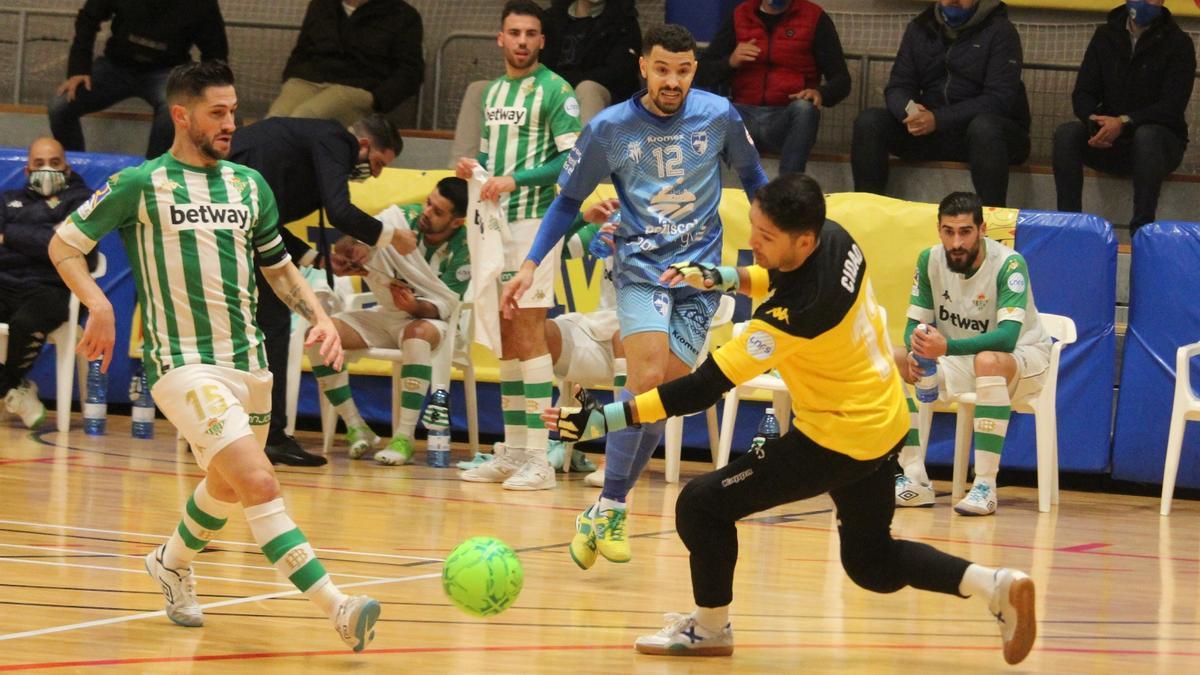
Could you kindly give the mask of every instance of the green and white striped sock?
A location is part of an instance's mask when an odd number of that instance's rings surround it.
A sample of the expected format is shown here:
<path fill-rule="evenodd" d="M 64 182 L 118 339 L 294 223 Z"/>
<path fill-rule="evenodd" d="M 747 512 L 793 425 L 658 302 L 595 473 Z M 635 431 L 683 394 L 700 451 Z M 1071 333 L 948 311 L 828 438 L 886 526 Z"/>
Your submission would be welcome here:
<path fill-rule="evenodd" d="M 543 411 L 550 406 L 552 398 L 553 382 L 553 361 L 548 353 L 521 362 L 524 387 L 526 438 L 527 455 L 532 458 L 545 458 L 549 439 L 549 430 L 545 428 L 540 416 Z"/>
<path fill-rule="evenodd" d="M 195 557 L 206 545 L 225 525 L 228 517 L 237 506 L 236 502 L 223 502 L 210 495 L 206 488 L 206 480 L 202 480 L 197 486 L 187 502 L 180 522 L 164 547 L 163 565 L 170 569 L 186 569 Z"/>
<path fill-rule="evenodd" d="M 431 344 L 425 340 L 412 338 L 402 341 L 404 362 L 401 368 L 402 385 L 400 418 L 397 433 L 402 436 L 411 440 L 425 399 L 430 387 L 431 373 Z"/>
<path fill-rule="evenodd" d="M 910 418 L 910 428 L 903 447 L 899 455 L 898 462 L 906 477 L 917 483 L 926 484 L 930 483 L 926 470 L 924 458 L 919 439 L 919 416 L 917 402 L 906 392 L 906 403 Z"/>
<path fill-rule="evenodd" d="M 613 381 L 613 386 L 615 391 L 619 391 L 625 387 L 627 376 L 627 360 L 623 357 L 618 357 L 613 359 L 613 368 L 614 372 Z"/>
<path fill-rule="evenodd" d="M 526 426 L 525 387 L 522 375 L 521 361 L 517 359 L 504 359 L 499 362 L 501 385 L 501 399 L 505 445 L 506 449 L 524 449 L 526 444 Z"/>
<path fill-rule="evenodd" d="M 345 597 L 333 583 L 305 536 L 288 515 L 282 497 L 269 502 L 245 508 L 244 512 L 253 536 L 267 558 L 280 574 L 286 577 L 328 616 L 332 617 Z"/>
<path fill-rule="evenodd" d="M 999 376 L 981 376 L 976 378 L 976 403 L 974 420 L 975 440 L 975 482 L 984 482 L 994 489 L 998 472 L 1000 455 L 1002 451 L 1011 412 L 1011 403 L 1006 378 Z"/>
<path fill-rule="evenodd" d="M 366 425 L 353 400 L 349 384 L 349 375 L 344 366 L 339 372 L 322 364 L 322 358 L 319 352 L 320 342 L 306 348 L 306 354 L 309 358 L 313 374 L 317 381 L 319 389 L 348 427 Z"/>

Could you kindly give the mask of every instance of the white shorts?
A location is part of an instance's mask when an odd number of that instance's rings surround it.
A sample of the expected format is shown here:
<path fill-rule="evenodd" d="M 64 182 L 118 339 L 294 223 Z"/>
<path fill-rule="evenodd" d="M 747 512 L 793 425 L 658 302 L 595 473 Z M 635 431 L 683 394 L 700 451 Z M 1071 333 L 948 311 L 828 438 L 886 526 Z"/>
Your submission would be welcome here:
<path fill-rule="evenodd" d="M 1037 344 L 1033 345 L 1019 345 L 1012 354 L 1017 366 L 1017 378 L 1008 383 L 1009 393 L 1012 400 L 1027 398 L 1036 395 L 1042 388 L 1045 372 L 1049 364 L 1050 344 Z M 962 355 L 960 356 L 943 356 L 938 359 L 938 371 L 939 385 L 951 395 L 975 392 L 976 386 L 976 375 L 974 371 L 974 355 Z"/>
<path fill-rule="evenodd" d="M 347 324 L 357 332 L 370 348 L 389 349 L 399 349 L 403 338 L 403 334 L 408 325 L 417 320 L 406 312 L 385 310 L 376 308 L 337 313 L 333 317 Z M 439 333 L 439 344 L 445 337 L 448 323 L 439 319 L 419 319 L 429 322 Z"/>
<path fill-rule="evenodd" d="M 560 239 L 535 270 L 532 283 L 518 302 L 518 308 L 547 308 L 555 306 L 557 302 L 555 295 L 555 278 L 560 266 L 562 240 Z M 505 250 L 505 266 L 500 278 L 501 285 L 514 276 L 522 265 L 531 248 L 541 223 L 541 219 L 523 219 L 508 223 L 512 238 Z"/>
<path fill-rule="evenodd" d="M 266 370 L 251 373 L 227 367 L 197 364 L 183 366 L 169 371 L 160 378 L 150 392 L 158 407 L 191 445 L 200 468 L 206 470 L 213 457 L 233 441 L 253 434 L 259 448 L 265 447 L 271 411 L 272 374 Z"/>
<path fill-rule="evenodd" d="M 586 386 L 609 385 L 613 379 L 613 350 L 611 341 L 602 342 L 595 340 L 574 318 L 579 314 L 558 316 L 553 319 L 560 331 L 562 346 L 560 356 L 554 366 L 554 374 L 562 381 L 568 381 Z"/>

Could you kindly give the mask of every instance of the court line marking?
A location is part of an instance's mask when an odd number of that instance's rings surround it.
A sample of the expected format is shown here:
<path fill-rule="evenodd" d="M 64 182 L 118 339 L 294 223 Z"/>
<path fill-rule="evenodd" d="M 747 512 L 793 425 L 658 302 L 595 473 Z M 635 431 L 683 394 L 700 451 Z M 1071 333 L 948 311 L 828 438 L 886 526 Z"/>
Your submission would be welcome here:
<path fill-rule="evenodd" d="M 629 643 L 591 645 L 567 644 L 559 645 L 495 645 L 473 646 L 423 646 L 367 650 L 358 654 L 347 650 L 319 650 L 284 652 L 251 652 L 182 656 L 99 659 L 88 661 L 35 662 L 18 664 L 0 665 L 0 671 L 10 671 L 54 668 L 221 661 L 241 661 L 278 658 L 304 658 L 328 656 L 351 656 L 355 658 L 401 654 L 472 653 L 528 653 L 562 651 L 570 652 L 630 650 Z M 806 651 L 831 650 L 856 650 L 925 652 L 990 652 L 1001 651 L 997 646 L 972 645 L 869 643 L 837 643 L 823 644 L 801 643 L 737 644 L 737 650 L 791 650 Z M 1191 657 L 1200 656 L 1200 652 L 1172 651 L 1167 652 L 1144 649 L 1122 649 L 1047 647 L 1035 647 L 1032 653 L 1110 655 L 1115 656 L 1168 656 Z M 723 664 L 734 665 L 733 661 L 723 660 Z"/>
<path fill-rule="evenodd" d="M 14 548 L 26 550 L 47 551 L 64 553 L 87 554 L 113 558 L 137 560 L 144 560 L 145 555 L 138 555 L 89 550 L 78 548 L 61 548 L 44 545 L 31 545 L 15 544 L 0 542 L 0 547 Z M 236 563 L 225 563 L 195 560 L 192 565 L 205 565 L 276 572 L 275 568 L 271 566 L 240 564 Z M 347 578 L 369 580 L 380 580 L 390 578 L 377 576 L 339 573 L 333 576 Z M 20 558 L 11 558 L 15 560 L 23 560 Z"/>
<path fill-rule="evenodd" d="M 132 574 L 146 574 L 145 569 L 134 569 L 77 563 L 72 563 L 37 560 L 22 558 L 0 558 L 0 563 L 26 564 L 98 570 Z M 291 583 L 271 582 L 193 574 L 194 578 L 207 580 L 277 587 L 291 587 Z"/>
<path fill-rule="evenodd" d="M 146 537 L 165 540 L 170 538 L 170 535 L 156 534 L 137 532 L 83 527 L 54 523 L 0 519 L 0 524 L 17 525 L 29 527 L 38 527 L 99 533 Z M 417 556 L 365 551 L 357 551 L 338 548 L 331 549 L 314 547 L 314 552 L 353 555 L 363 557 L 374 557 L 432 562 L 444 562 L 443 558 Z M 209 543 L 241 546 L 257 549 L 261 548 L 257 543 L 218 539 L 214 539 Z"/>
<path fill-rule="evenodd" d="M 0 641 L 40 636 L 107 625 L 117 624 L 161 616 L 165 616 L 165 609 L 135 614 L 25 631 L 0 635 Z M 201 605 L 201 609 L 211 609 L 285 597 L 301 595 L 301 591 L 293 587 L 289 590 L 231 599 Z M 353 582 L 349 584 L 339 585 L 340 589 L 408 582 L 441 577 L 441 572 L 427 574 L 370 581 Z M 10 670 L 14 668 L 0 665 L 0 670 Z"/>

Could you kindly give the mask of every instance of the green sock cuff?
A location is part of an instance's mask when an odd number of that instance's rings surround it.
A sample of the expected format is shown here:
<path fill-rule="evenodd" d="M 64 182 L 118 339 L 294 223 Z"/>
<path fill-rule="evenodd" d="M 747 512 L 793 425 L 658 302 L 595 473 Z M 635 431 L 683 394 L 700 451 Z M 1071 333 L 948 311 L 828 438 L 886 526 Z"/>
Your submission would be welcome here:
<path fill-rule="evenodd" d="M 215 531 L 219 530 L 226 525 L 227 519 L 218 518 L 207 513 L 200 509 L 195 502 L 194 497 L 189 497 L 185 508 L 187 515 L 201 527 L 206 530 Z"/>
<path fill-rule="evenodd" d="M 187 548 L 196 551 L 202 550 L 207 542 L 194 536 L 187 527 L 185 522 L 181 520 L 178 525 L 177 532 Z"/>
<path fill-rule="evenodd" d="M 420 410 L 424 401 L 424 395 L 420 393 L 407 391 L 403 391 L 401 394 L 401 406 L 403 409 L 414 410 Z"/>
<path fill-rule="evenodd" d="M 289 576 L 289 580 L 302 592 L 306 591 L 327 575 L 326 571 L 319 559 L 314 557 L 307 562 L 299 569 Z"/>
<path fill-rule="evenodd" d="M 553 392 L 553 385 L 549 382 L 539 382 L 537 383 L 525 383 L 524 388 L 524 394 L 526 399 L 533 399 L 540 398 L 551 399 Z"/>
<path fill-rule="evenodd" d="M 416 378 L 428 381 L 432 376 L 432 369 L 431 365 L 425 364 L 414 364 L 404 363 L 401 368 L 401 378 Z"/>
<path fill-rule="evenodd" d="M 525 393 L 525 385 L 523 381 L 519 380 L 508 381 L 503 379 L 500 384 L 500 390 L 502 395 L 512 396 L 516 395 L 522 397 Z"/>
<path fill-rule="evenodd" d="M 975 418 L 985 418 L 1006 421 L 1011 417 L 1011 406 L 1006 405 L 1002 406 L 990 405 L 977 405 L 975 409 Z"/>
<path fill-rule="evenodd" d="M 331 405 L 337 406 L 352 398 L 352 394 L 349 385 L 329 389 L 323 393 Z"/>
<path fill-rule="evenodd" d="M 261 548 L 264 554 L 272 564 L 276 563 L 282 556 L 292 549 L 307 542 L 307 539 L 298 527 L 277 536 Z"/>
<path fill-rule="evenodd" d="M 312 364 L 312 372 L 315 378 L 319 378 L 330 377 L 338 374 L 342 371 L 336 371 L 322 364 Z"/>
<path fill-rule="evenodd" d="M 1001 454 L 1005 437 L 987 433 L 976 432 L 975 439 L 976 450 L 990 452 L 996 454 Z"/>
<path fill-rule="evenodd" d="M 918 408 L 915 402 L 911 396 L 906 396 L 905 399 L 908 411 L 911 413 L 915 413 L 918 412 Z"/>

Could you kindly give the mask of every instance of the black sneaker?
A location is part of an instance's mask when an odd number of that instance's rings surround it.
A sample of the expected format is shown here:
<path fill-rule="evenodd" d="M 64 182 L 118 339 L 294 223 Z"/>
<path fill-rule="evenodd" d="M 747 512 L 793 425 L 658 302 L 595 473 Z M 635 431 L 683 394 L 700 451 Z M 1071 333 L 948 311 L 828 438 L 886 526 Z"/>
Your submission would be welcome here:
<path fill-rule="evenodd" d="M 306 452 L 292 436 L 285 436 L 282 442 L 275 444 L 268 443 L 265 447 L 265 453 L 272 464 L 281 464 L 293 466 L 300 466 L 313 467 L 327 465 L 327 458 L 322 455 Z"/>

